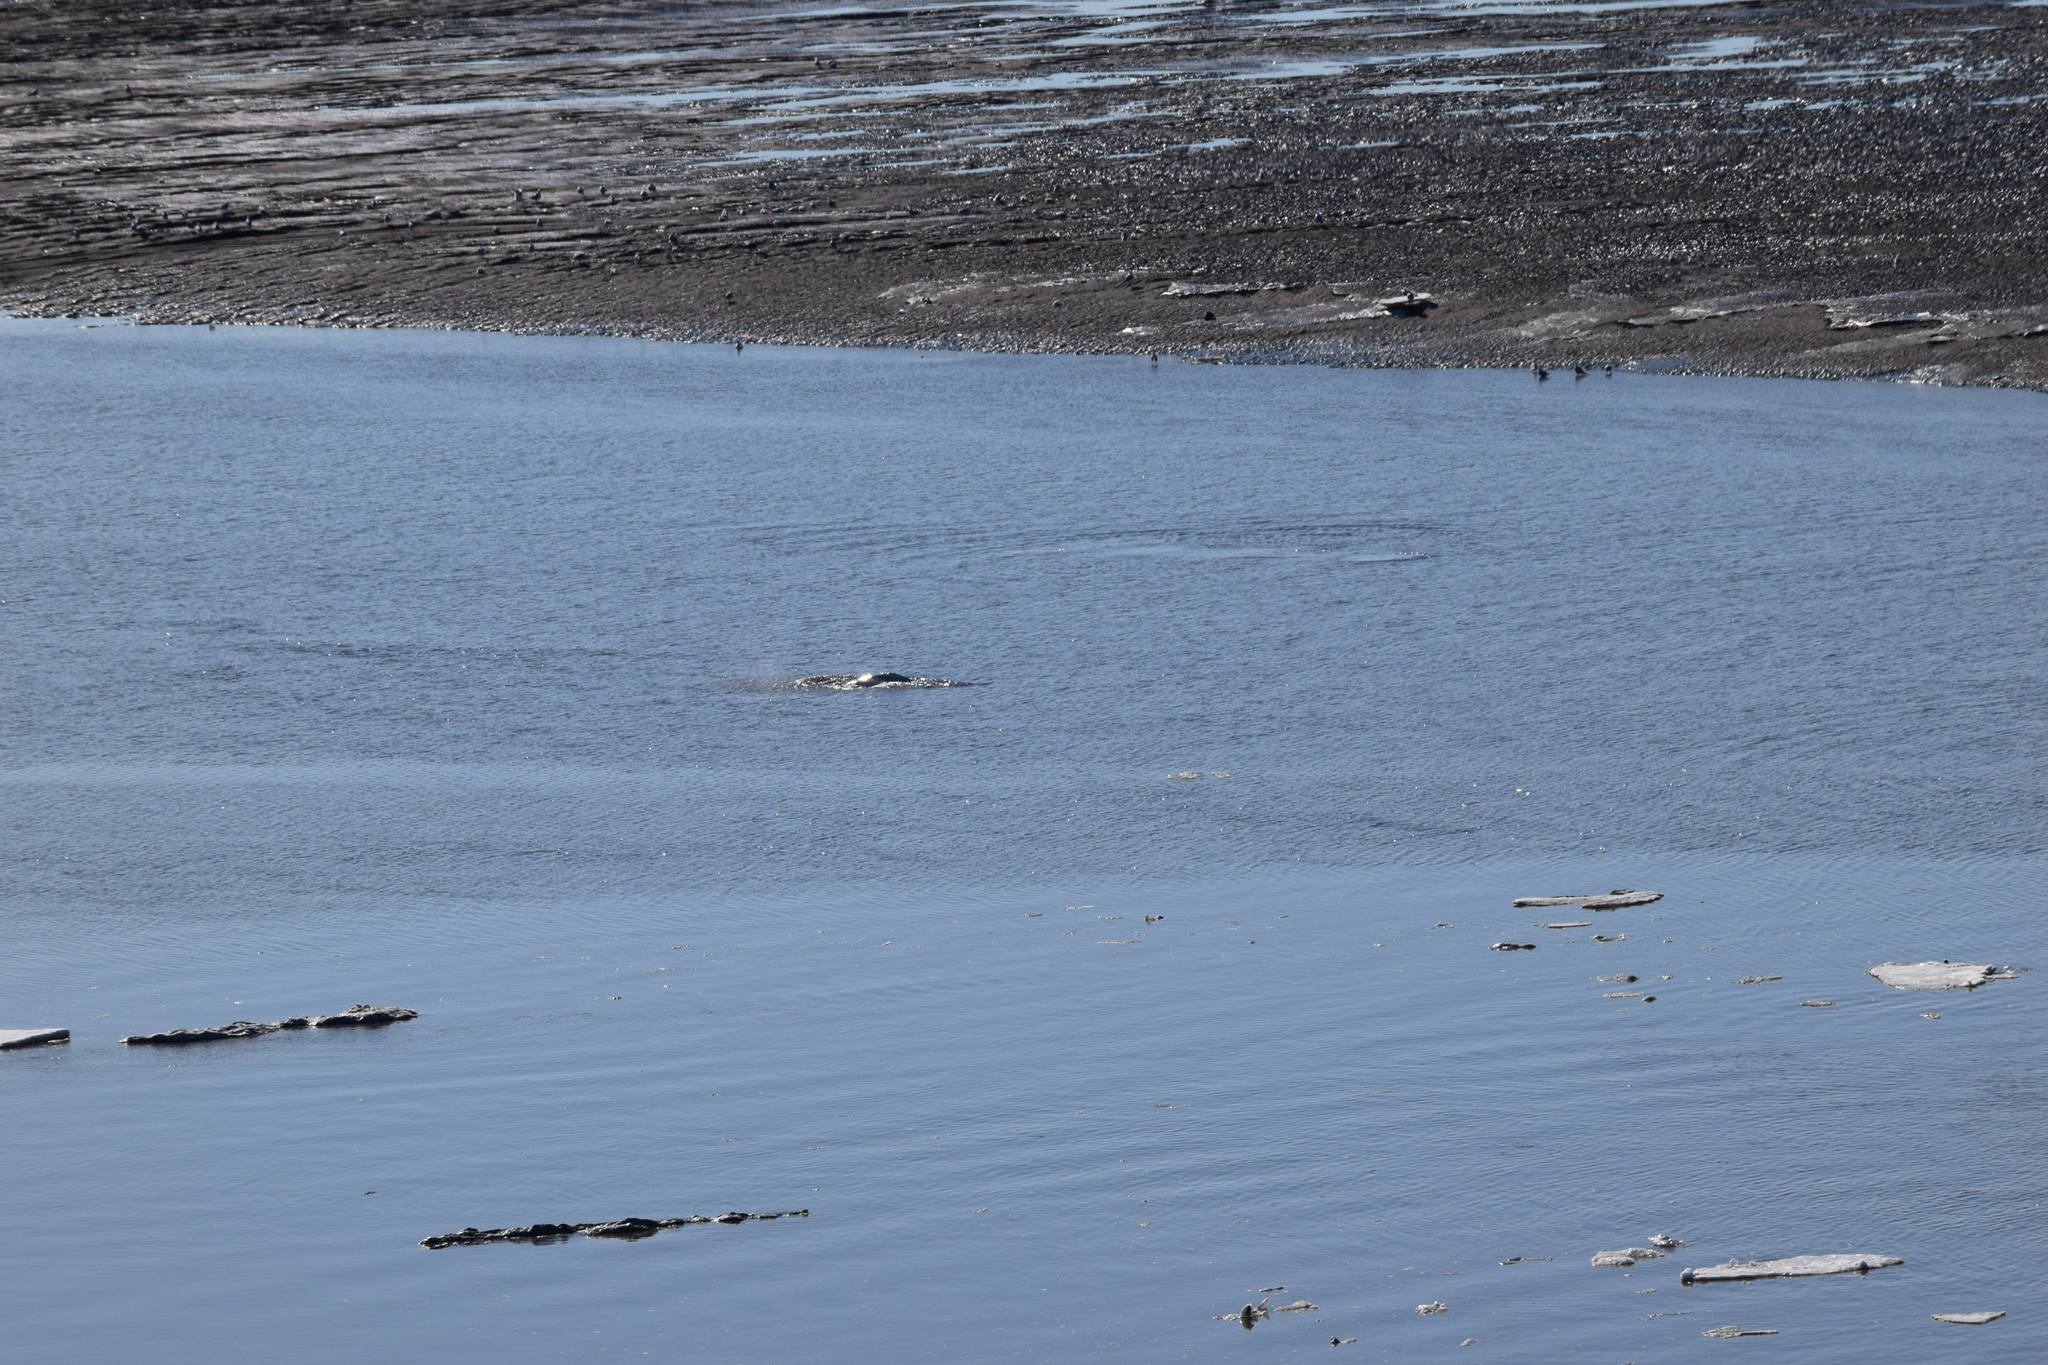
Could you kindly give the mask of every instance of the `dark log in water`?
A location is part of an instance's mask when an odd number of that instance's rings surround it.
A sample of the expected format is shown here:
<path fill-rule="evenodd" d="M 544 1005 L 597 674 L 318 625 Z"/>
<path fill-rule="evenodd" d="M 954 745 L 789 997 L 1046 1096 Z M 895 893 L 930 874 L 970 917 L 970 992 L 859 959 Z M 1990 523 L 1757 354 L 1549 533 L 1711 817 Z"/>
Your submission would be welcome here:
<path fill-rule="evenodd" d="M 809 1217 L 809 1209 L 776 1212 L 729 1212 L 718 1215 L 701 1215 L 664 1219 L 630 1218 L 588 1223 L 541 1223 L 517 1227 L 482 1229 L 467 1227 L 453 1233 L 430 1236 L 421 1240 L 420 1246 L 430 1249 L 501 1242 L 553 1243 L 578 1234 L 593 1237 L 636 1240 L 654 1235 L 659 1230 L 702 1224 L 737 1224 L 749 1221 L 771 1221 L 787 1217 Z"/>
<path fill-rule="evenodd" d="M 178 1045 L 259 1037 L 280 1031 L 290 1031 L 311 1028 L 374 1028 L 417 1018 L 417 1011 L 402 1007 L 388 1007 L 357 1004 L 338 1014 L 325 1016 L 297 1016 L 275 1021 L 235 1021 L 215 1028 L 175 1029 L 159 1033 L 126 1036 L 120 1041 L 129 1045 Z"/>

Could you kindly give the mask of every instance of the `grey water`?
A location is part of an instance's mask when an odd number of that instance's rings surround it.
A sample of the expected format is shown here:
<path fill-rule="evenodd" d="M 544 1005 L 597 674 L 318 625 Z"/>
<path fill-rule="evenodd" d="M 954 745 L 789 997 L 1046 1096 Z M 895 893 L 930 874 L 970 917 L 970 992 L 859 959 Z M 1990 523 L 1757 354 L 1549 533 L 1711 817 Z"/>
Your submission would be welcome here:
<path fill-rule="evenodd" d="M 2048 966 L 2043 399 L 1897 385 L 1270 367 L 391 332 L 180 329 L 0 321 L 1 1026 L 69 1026 L 69 1045 L 3 1055 L 10 1361 L 711 1360 L 1687 1361 L 1758 1348 L 1810 1362 L 2037 1361 L 2044 1348 L 2044 974 L 1942 994 L 1893 992 L 1864 975 L 1878 961 L 1941 958 Z M 464 1227 L 803 1208 L 808 1219 L 670 1230 L 648 1240 L 421 1249 L 419 1238 Z M 121 1047 L 123 1034 L 342 1009 L 358 1001 L 418 1008 L 414 1023 L 164 1050 Z M 1683 1266 L 1853 1248 L 1906 1258 L 1870 1276 L 1683 1287 Z M 1513 896 L 1662 889 L 1659 904 L 1615 913 L 1510 909 Z M 792 688 L 798 676 L 876 669 L 976 685 L 857 693 Z M 1664 1231 L 1688 1246 L 1623 1271 L 1587 1259 Z M 1260 1298 L 1317 1305 L 1243 1329 L 1231 1314 Z M 1781 1334 L 1735 1347 L 1700 1333 L 1728 1323 Z M 1929 1313 L 2005 1309 L 1982 1329 L 1932 1322 Z"/>

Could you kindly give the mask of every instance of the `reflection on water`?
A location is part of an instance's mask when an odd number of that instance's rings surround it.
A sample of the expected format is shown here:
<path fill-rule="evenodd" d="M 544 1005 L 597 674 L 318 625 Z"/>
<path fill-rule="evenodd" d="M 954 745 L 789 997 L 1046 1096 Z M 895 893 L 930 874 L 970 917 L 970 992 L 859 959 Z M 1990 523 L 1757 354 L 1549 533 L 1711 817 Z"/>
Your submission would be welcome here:
<path fill-rule="evenodd" d="M 1723 1322 L 1778 1328 L 1804 1361 L 1925 1361 L 1928 1312 L 2022 1303 L 2021 1259 L 2047 1178 L 2029 1125 L 2047 1027 L 2039 974 L 1933 998 L 1887 990 L 1863 973 L 1888 958 L 2048 963 L 2040 916 L 2044 481 L 2035 396 L 1871 386 L 1267 368 L 380 333 L 147 329 L 4 322 L 11 534 L 0 823 L 11 860 L 6 1021 L 71 1027 L 75 1040 L 0 1065 L 17 1113 L 10 1346 L 25 1359 L 522 1359 L 875 1357 L 1171 1360 L 1347 1347 L 1384 1359 L 1661 1359 Z M 811 1218 L 541 1246 L 417 1247 L 457 1228 L 718 1212 L 810 1207 Z M 145 1056 L 121 1034 L 344 1009 L 357 1001 L 416 1007 L 419 1020 L 359 1036 L 310 1031 Z M 1848 1248 L 1907 1258 L 1870 1278 L 1683 1288 L 1683 1265 Z M 968 688 L 759 688 L 746 680 L 887 671 L 984 683 Z M 1585 914 L 1511 909 L 1513 896 L 1660 888 L 1657 905 Z M 1972 1337 L 1989 1360 L 2033 1359 L 2048 1337 L 2021 1315 Z M 1596 1272 L 1585 1258 L 1666 1231 L 1689 1243 L 1667 1259 Z M 1241 1329 L 1232 1314 L 1276 1285 L 1318 1307 Z"/>

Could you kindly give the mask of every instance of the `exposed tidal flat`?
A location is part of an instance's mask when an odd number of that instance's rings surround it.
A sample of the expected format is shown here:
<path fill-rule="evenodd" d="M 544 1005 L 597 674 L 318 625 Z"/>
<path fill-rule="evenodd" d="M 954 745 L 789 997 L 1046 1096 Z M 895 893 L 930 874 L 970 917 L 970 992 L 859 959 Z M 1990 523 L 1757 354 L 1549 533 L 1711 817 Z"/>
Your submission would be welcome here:
<path fill-rule="evenodd" d="M 2043 965 L 2044 470 L 2036 396 L 1961 389 L 1284 367 L 472 335 L 0 321 L 6 519 L 0 837 L 8 858 L 1 1025 L 69 1027 L 69 1043 L 0 1057 L 10 1130 L 9 1349 L 18 1360 L 689 1359 L 1639 1361 L 1770 1350 L 1805 1362 L 2033 1361 L 2043 1350 L 2043 980 L 2038 971 L 1960 991 L 1895 991 L 1867 973 L 1887 961 Z M 645 1239 L 420 1247 L 455 1231 L 723 1213 L 808 1210 L 809 1217 L 680 1226 Z M 120 1037 L 340 1010 L 357 1000 L 418 1010 L 396 1028 L 294 1030 L 164 1051 Z M 1904 1261 L 1862 1275 L 1683 1285 L 1688 1267 L 1839 1252 Z M 1621 888 L 1665 893 L 1622 909 L 1511 904 Z M 887 671 L 971 687 L 797 686 Z M 1686 1245 L 1624 1267 L 1588 1263 L 1667 1233 Z M 1241 1305 L 1313 1303 L 1240 1326 Z"/>
<path fill-rule="evenodd" d="M 317 323 L 1061 352 L 1150 352 L 1365 365 L 1619 364 L 1677 370 L 2041 387 L 2048 377 L 2048 258 L 2041 231 L 2048 166 L 2042 5 L 1992 2 L 1452 3 L 1447 0 L 942 0 L 911 7 L 465 0 L 119 5 L 107 0 L 0 5 L 1 307 L 49 315 L 125 313 L 160 321 Z M 1416 317 L 1384 305 L 1413 291 L 1435 305 Z"/>

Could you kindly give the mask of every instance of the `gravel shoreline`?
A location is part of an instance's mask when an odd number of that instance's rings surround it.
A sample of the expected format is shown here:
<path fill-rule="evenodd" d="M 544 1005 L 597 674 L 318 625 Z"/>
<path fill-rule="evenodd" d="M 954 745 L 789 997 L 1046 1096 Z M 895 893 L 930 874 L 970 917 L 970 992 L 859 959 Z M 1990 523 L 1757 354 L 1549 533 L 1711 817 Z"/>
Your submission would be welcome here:
<path fill-rule="evenodd" d="M 548 0 L 165 4 L 139 15 L 101 0 L 0 6 L 0 138 L 11 176 L 0 228 L 0 308 L 32 316 L 129 314 L 143 321 L 435 327 L 734 341 L 1134 353 L 1357 365 L 1576 365 L 2048 388 L 2048 6 L 1996 4 L 1403 5 L 1035 0 L 862 10 L 753 3 L 587 6 Z"/>

